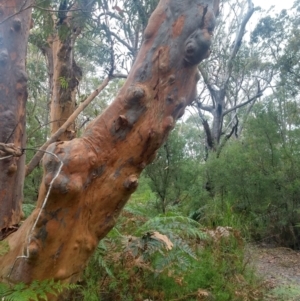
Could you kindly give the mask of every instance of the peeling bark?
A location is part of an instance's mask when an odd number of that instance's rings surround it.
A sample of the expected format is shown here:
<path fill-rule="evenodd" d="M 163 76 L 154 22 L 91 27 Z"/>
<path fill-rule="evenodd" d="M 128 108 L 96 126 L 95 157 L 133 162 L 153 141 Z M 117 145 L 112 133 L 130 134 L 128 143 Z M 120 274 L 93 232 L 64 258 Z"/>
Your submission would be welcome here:
<path fill-rule="evenodd" d="M 24 222 L 20 229 L 7 238 L 11 251 L 0 258 L 0 277 L 12 282 L 20 281 L 29 282 L 35 279 L 53 278 L 67 282 L 76 281 L 98 243 L 113 227 L 123 207 L 138 185 L 138 177 L 145 166 L 154 160 L 156 152 L 174 126 L 177 119 L 183 115 L 185 108 L 195 99 L 196 85 L 199 78 L 197 64 L 209 55 L 209 50 L 214 23 L 214 6 L 211 0 L 161 0 L 157 8 L 152 15 L 144 34 L 144 42 L 126 82 L 113 103 L 98 117 L 91 123 L 82 137 L 63 142 L 57 142 L 49 146 L 47 151 L 56 154 L 57 158 L 48 153 L 43 157 L 44 175 L 40 190 L 37 207 L 30 217 Z M 60 160 L 63 165 L 60 172 Z"/>
<path fill-rule="evenodd" d="M 25 71 L 25 66 L 28 36 L 30 28 L 31 10 L 28 9 L 18 14 L 15 13 L 20 11 L 24 3 L 20 0 L 7 0 L 1 2 L 0 7 L 0 105 L 0 142 L 5 144 L 9 143 L 19 148 L 24 147 L 25 141 L 25 106 L 27 98 L 27 75 Z M 18 157 L 11 157 L 0 161 L 0 238 L 6 235 L 5 232 L 12 228 L 19 223 L 22 214 L 21 207 L 23 195 L 23 187 L 25 160 L 23 155 Z M 26 4 L 30 5 L 29 0 Z"/>

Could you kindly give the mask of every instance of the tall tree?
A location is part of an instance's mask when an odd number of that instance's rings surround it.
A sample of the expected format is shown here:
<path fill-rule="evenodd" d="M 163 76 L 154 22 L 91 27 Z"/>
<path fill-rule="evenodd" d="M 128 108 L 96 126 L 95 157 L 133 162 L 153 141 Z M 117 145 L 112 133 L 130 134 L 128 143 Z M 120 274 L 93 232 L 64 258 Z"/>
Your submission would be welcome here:
<path fill-rule="evenodd" d="M 72 2 L 63 0 L 58 3 L 54 3 L 49 7 L 48 18 L 44 17 L 43 20 L 44 26 L 48 28 L 45 32 L 49 34 L 44 41 L 35 40 L 41 49 L 46 58 L 49 77 L 49 88 L 51 97 L 50 102 L 50 122 L 51 134 L 53 134 L 61 127 L 74 111 L 76 107 L 76 98 L 79 82 L 82 77 L 82 73 L 81 68 L 75 63 L 75 44 L 77 37 L 81 34 L 85 21 L 89 15 L 95 1 L 78 1 Z M 76 135 L 76 131 L 75 122 L 73 122 L 58 139 L 61 140 L 72 140 Z"/>
<path fill-rule="evenodd" d="M 90 125 L 81 138 L 52 144 L 43 159 L 44 173 L 36 209 L 17 231 L 6 239 L 10 250 L 0 256 L 0 278 L 13 282 L 20 281 L 29 282 L 33 279 L 52 278 L 69 282 L 77 280 L 82 270 L 99 242 L 114 225 L 119 214 L 132 192 L 137 188 L 139 174 L 155 157 L 156 152 L 174 126 L 177 119 L 183 115 L 185 107 L 192 102 L 196 94 L 196 85 L 199 78 L 197 66 L 200 61 L 208 57 L 215 21 L 215 15 L 218 10 L 218 1 L 189 0 L 184 2 L 177 0 L 171 1 L 161 0 L 151 17 L 145 31 L 143 44 L 125 84 L 118 94 L 114 102 L 98 117 Z"/>
<path fill-rule="evenodd" d="M 94 70 L 94 78 L 97 74 L 97 85 L 99 80 L 99 75 L 110 73 L 110 78 L 126 78 L 142 42 L 142 33 L 146 25 L 142 26 L 144 18 L 149 16 L 157 4 L 157 0 L 150 1 L 146 4 L 141 0 L 129 0 L 123 3 L 123 9 L 109 1 L 105 0 L 100 2 L 94 1 L 77 1 L 73 2 L 59 1 L 54 1 L 49 4 L 43 4 L 45 10 L 36 10 L 34 15 L 37 25 L 30 36 L 30 42 L 39 48 L 45 56 L 49 75 L 48 81 L 49 91 L 49 106 L 51 121 L 45 120 L 45 124 L 50 124 L 51 130 L 51 138 L 40 150 L 45 150 L 50 143 L 59 140 L 69 140 L 75 137 L 77 130 L 81 125 L 75 126 L 75 118 L 73 114 L 76 107 L 76 117 L 85 106 L 76 106 L 86 98 L 91 102 L 98 94 L 94 92 L 92 100 L 89 96 L 93 89 L 100 91 L 94 84 L 92 88 L 86 89 L 87 70 L 86 66 Z M 43 155 L 41 151 L 34 155 L 26 167 L 26 177 L 30 174 L 40 161 Z M 99 111 L 99 106 L 95 105 L 94 110 L 96 116 Z M 81 76 L 81 70 L 85 76 L 82 85 Z M 91 117 L 87 117 L 82 123 L 88 122 Z"/>
<path fill-rule="evenodd" d="M 2 158 L 0 160 L 0 204 L 1 208 L 0 215 L 0 238 L 11 232 L 20 221 L 21 215 L 21 207 L 23 195 L 23 186 L 25 163 L 24 158 L 21 154 L 20 149 L 24 147 L 26 138 L 25 131 L 25 109 L 27 97 L 27 75 L 25 71 L 27 44 L 30 27 L 32 1 L 26 1 L 24 11 L 24 1 L 18 0 L 14 1 L 3 1 L 0 5 L 0 155 Z"/>
<path fill-rule="evenodd" d="M 219 151 L 227 140 L 234 134 L 238 137 L 242 128 L 242 119 L 241 109 L 246 108 L 243 114 L 247 116 L 256 100 L 260 97 L 270 81 L 272 76 L 272 71 L 270 66 L 259 61 L 258 54 L 246 44 L 246 27 L 255 10 L 254 6 L 251 0 L 232 0 L 234 1 L 225 2 L 221 10 L 216 31 L 216 38 L 212 50 L 212 54 L 209 60 L 199 65 L 199 69 L 203 78 L 203 83 L 198 97 L 195 106 L 202 121 L 203 127 L 206 133 L 206 142 L 208 150 Z M 213 118 L 210 124 L 207 114 Z M 230 25 L 227 20 L 231 20 Z"/>
<path fill-rule="evenodd" d="M 281 132 L 283 139 L 288 141 L 291 130 L 297 128 L 299 93 L 300 79 L 299 75 L 300 69 L 299 58 L 300 60 L 300 44 L 299 39 L 300 35 L 299 24 L 299 18 L 300 2 L 295 0 L 293 7 L 288 10 L 284 9 L 278 13 L 261 18 L 251 36 L 254 47 L 259 48 L 266 54 L 266 58 L 271 62 L 275 71 L 275 76 L 272 81 L 272 91 L 273 105 L 278 108 L 278 114 L 282 128 Z"/>

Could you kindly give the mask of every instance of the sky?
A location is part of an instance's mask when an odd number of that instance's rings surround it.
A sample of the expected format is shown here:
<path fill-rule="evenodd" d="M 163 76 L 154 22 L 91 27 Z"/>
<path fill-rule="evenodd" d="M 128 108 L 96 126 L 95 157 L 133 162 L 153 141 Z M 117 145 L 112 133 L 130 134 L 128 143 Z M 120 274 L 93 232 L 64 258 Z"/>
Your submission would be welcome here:
<path fill-rule="evenodd" d="M 255 6 L 260 6 L 265 9 L 271 8 L 269 7 L 273 5 L 274 5 L 276 9 L 277 10 L 279 11 L 283 9 L 288 9 L 292 7 L 294 0 L 257 0 L 252 0 Z"/>

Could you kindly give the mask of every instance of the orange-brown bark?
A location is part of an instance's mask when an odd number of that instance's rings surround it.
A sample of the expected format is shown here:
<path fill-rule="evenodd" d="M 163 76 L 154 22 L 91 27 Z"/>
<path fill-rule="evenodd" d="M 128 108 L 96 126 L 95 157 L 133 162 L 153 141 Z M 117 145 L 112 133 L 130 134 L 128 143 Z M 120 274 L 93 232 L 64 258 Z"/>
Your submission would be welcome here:
<path fill-rule="evenodd" d="M 78 116 L 92 101 L 96 96 L 98 96 L 101 91 L 106 87 L 110 80 L 110 77 L 107 77 L 101 84 L 101 85 L 92 92 L 76 109 L 67 120 L 49 139 L 39 148 L 39 152 L 37 152 L 31 160 L 26 166 L 26 169 L 25 176 L 28 176 L 40 162 L 42 158 L 44 153 L 43 153 L 51 143 L 56 142 L 61 135 L 61 134 L 65 133 L 67 129 L 71 124 L 75 122 L 75 120 Z M 0 144 L 0 148 L 1 150 L 1 146 Z"/>
<path fill-rule="evenodd" d="M 71 141 L 53 143 L 47 150 L 57 155 L 58 159 L 47 153 L 43 158 L 44 175 L 40 190 L 37 208 L 16 233 L 7 238 L 11 251 L 0 258 L 0 274 L 2 278 L 9 277 L 8 281 L 23 281 L 28 282 L 34 279 L 56 278 L 67 282 L 76 280 L 99 242 L 115 224 L 120 212 L 130 196 L 138 186 L 138 178 L 141 172 L 155 157 L 155 153 L 164 141 L 178 118 L 183 115 L 185 107 L 194 99 L 198 79 L 197 64 L 208 55 L 214 23 L 214 2 L 207 0 L 161 0 L 150 19 L 145 32 L 145 39 L 137 58 L 126 82 L 113 103 L 97 118 L 90 125 L 82 137 Z M 48 198 L 45 203 L 46 194 L 59 169 L 59 160 L 64 164 L 53 184 Z M 20 254 L 24 257 L 16 259 Z"/>
<path fill-rule="evenodd" d="M 80 4 L 76 2 L 68 13 L 65 12 L 66 15 L 64 19 L 56 20 L 53 14 L 53 34 L 48 38 L 46 47 L 44 47 L 43 51 L 47 59 L 48 69 L 50 76 L 51 100 L 50 105 L 51 135 L 53 135 L 66 121 L 72 114 L 76 108 L 76 99 L 77 89 L 82 76 L 82 71 L 76 63 L 74 57 L 74 47 L 76 39 L 80 33 L 82 24 L 81 20 L 74 10 L 81 8 Z M 63 141 L 67 141 L 76 137 L 75 121 L 68 126 L 68 127 L 60 136 L 58 140 Z M 89 8 L 88 5 L 82 9 L 86 12 Z"/>
<path fill-rule="evenodd" d="M 47 53 L 52 56 L 53 67 L 52 65 L 53 75 L 50 109 L 51 131 L 51 135 L 55 133 L 65 122 L 74 111 L 76 107 L 76 97 L 77 89 L 81 75 L 81 69 L 75 64 L 73 48 L 76 36 L 70 29 L 70 36 L 63 40 L 60 39 L 58 34 L 53 35 L 48 41 L 51 51 Z M 76 135 L 75 123 L 73 122 L 59 138 L 59 140 L 64 141 L 73 139 Z"/>
<path fill-rule="evenodd" d="M 25 106 L 27 98 L 27 75 L 25 71 L 25 65 L 27 45 L 31 15 L 31 10 L 27 9 L 21 13 L 17 14 L 24 6 L 24 1 L 18 0 L 8 0 L 0 2 L 0 143 L 12 143 L 17 147 L 24 147 L 25 139 Z M 11 157 L 4 160 L 0 160 L 0 237 L 5 236 L 7 231 L 10 232 L 10 228 L 18 224 L 21 218 L 21 205 L 23 196 L 22 192 L 24 176 L 24 155 L 17 157 Z M 30 1 L 26 1 L 26 6 L 30 6 Z M 0 158 L 4 156 L 4 154 L 0 154 Z"/>

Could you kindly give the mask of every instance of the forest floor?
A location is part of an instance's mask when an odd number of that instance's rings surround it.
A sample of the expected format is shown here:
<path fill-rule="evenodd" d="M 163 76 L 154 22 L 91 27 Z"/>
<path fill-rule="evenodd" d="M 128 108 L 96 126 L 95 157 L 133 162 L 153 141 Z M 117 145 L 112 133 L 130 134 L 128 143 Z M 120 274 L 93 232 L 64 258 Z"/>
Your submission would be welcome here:
<path fill-rule="evenodd" d="M 248 251 L 248 260 L 254 267 L 258 274 L 264 281 L 266 289 L 267 287 L 266 301 L 300 301 L 300 252 L 285 248 L 276 248 L 256 246 L 249 246 Z"/>

